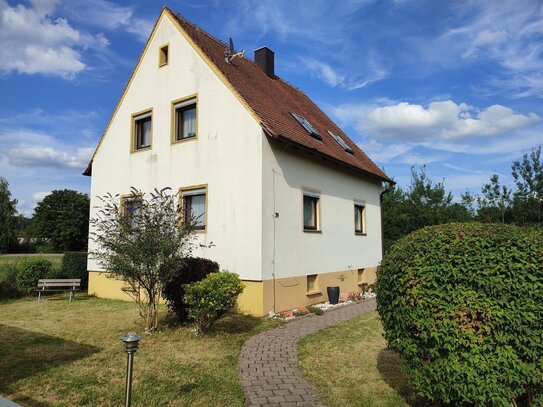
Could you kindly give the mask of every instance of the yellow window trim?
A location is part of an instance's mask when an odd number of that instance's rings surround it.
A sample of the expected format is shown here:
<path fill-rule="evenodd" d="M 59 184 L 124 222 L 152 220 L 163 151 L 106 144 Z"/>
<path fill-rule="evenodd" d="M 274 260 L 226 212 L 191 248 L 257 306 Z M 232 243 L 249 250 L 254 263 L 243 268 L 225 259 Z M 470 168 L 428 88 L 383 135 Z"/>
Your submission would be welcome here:
<path fill-rule="evenodd" d="M 194 185 L 182 187 L 179 188 L 178 193 L 179 205 L 182 212 L 184 214 L 183 201 L 183 192 L 199 189 L 205 189 L 205 228 L 202 230 L 195 230 L 194 233 L 203 234 L 207 234 L 208 224 L 208 184 L 201 184 L 197 185 Z"/>
<path fill-rule="evenodd" d="M 147 109 L 131 114 L 131 123 L 130 138 L 131 136 L 130 151 L 131 153 L 135 153 L 143 151 L 147 151 L 151 150 L 153 143 L 153 129 L 154 125 L 153 120 L 153 108 L 147 108 Z M 137 149 L 135 126 L 135 122 L 138 117 L 148 113 L 152 114 L 151 115 L 151 136 L 150 145 L 147 147 Z"/>
<path fill-rule="evenodd" d="M 119 210 L 120 215 L 124 215 L 125 208 L 124 206 L 124 202 L 129 199 L 134 198 L 140 198 L 140 200 L 143 196 L 143 193 L 141 192 L 136 193 L 138 194 L 131 194 L 133 193 L 128 194 L 124 194 L 120 195 L 120 212 Z"/>
<path fill-rule="evenodd" d="M 355 235 L 360 236 L 367 236 L 366 211 L 366 203 L 365 201 L 360 199 L 354 198 L 353 203 L 354 201 L 354 207 L 359 206 L 363 207 L 362 214 L 361 223 L 362 221 L 362 231 L 357 231 L 356 228 L 356 224 L 354 225 L 354 229 Z"/>
<path fill-rule="evenodd" d="M 165 43 L 165 44 L 159 46 L 158 53 L 158 64 L 159 68 L 163 67 L 169 64 L 170 55 L 169 48 L 169 43 Z M 167 57 L 165 62 L 162 61 L 163 58 L 162 58 L 164 54 L 163 51 L 164 48 L 167 48 Z"/>
<path fill-rule="evenodd" d="M 197 93 L 178 99 L 171 101 L 171 112 L 170 135 L 170 139 L 171 145 L 176 144 L 183 143 L 191 141 L 196 141 L 199 136 L 199 106 L 198 93 Z M 196 104 L 196 136 L 181 140 L 176 140 L 176 124 L 175 105 L 192 99 L 194 99 Z"/>

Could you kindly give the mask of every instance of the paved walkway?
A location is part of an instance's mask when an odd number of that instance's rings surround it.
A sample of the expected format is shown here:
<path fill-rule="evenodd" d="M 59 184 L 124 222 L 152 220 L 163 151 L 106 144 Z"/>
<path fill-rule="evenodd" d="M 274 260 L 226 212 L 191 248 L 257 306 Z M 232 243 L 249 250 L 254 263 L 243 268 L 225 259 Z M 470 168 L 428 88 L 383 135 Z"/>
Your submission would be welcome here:
<path fill-rule="evenodd" d="M 340 322 L 347 320 L 376 309 L 376 300 L 368 300 L 361 303 L 327 312 L 320 316 L 312 316 L 293 321 L 273 330 L 264 332 L 249 339 L 243 347 L 239 364 L 239 372 L 246 395 L 247 406 L 258 407 L 325 407 L 324 403 L 320 401 L 317 391 L 303 376 L 297 366 L 297 345 L 300 339 L 310 334 Z"/>

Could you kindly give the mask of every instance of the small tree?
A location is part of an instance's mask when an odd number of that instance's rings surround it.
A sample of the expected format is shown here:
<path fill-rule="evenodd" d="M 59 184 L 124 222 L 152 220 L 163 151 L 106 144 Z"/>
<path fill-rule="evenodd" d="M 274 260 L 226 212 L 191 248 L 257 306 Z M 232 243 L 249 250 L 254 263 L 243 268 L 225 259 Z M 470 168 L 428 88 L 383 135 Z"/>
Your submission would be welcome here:
<path fill-rule="evenodd" d="M 99 198 L 102 204 L 96 216 L 91 219 L 91 238 L 96 244 L 96 248 L 89 254 L 106 270 L 110 273 L 111 279 L 119 276 L 125 279 L 130 288 L 127 292 L 139 306 L 140 314 L 145 322 L 147 330 L 151 332 L 156 330 L 158 323 L 157 307 L 160 296 L 163 281 L 168 281 L 171 273 L 182 264 L 184 258 L 190 255 L 192 250 L 192 222 L 181 222 L 181 213 L 170 187 L 155 191 L 147 196 L 132 188 L 130 197 L 124 199 L 119 204 L 119 196 L 108 194 Z"/>
<path fill-rule="evenodd" d="M 0 253 L 7 252 L 13 245 L 16 240 L 16 225 L 17 227 L 16 208 L 17 200 L 12 200 L 8 182 L 5 178 L 0 177 Z"/>

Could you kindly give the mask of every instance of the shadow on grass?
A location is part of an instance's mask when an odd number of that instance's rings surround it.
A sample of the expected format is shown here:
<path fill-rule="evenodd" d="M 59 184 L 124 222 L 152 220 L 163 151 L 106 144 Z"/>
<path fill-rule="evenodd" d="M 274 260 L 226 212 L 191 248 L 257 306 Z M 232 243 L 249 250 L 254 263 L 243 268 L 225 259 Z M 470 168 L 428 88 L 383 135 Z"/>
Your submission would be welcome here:
<path fill-rule="evenodd" d="M 210 335 L 226 333 L 235 334 L 251 332 L 255 331 L 259 325 L 263 324 L 263 320 L 264 319 L 252 316 L 234 313 L 228 313 L 217 322 L 210 330 Z"/>
<path fill-rule="evenodd" d="M 17 381 L 40 373 L 56 367 L 88 356 L 99 351 L 101 348 L 66 340 L 60 338 L 0 324 L 0 373 L 0 393 L 7 394 L 17 392 Z M 28 399 L 26 404 L 39 405 L 35 403 L 30 403 Z"/>
<path fill-rule="evenodd" d="M 425 407 L 430 405 L 416 396 L 405 373 L 403 372 L 402 367 L 403 363 L 399 355 L 391 349 L 382 349 L 377 356 L 377 367 L 382 379 L 402 397 L 409 406 L 416 407 Z"/>

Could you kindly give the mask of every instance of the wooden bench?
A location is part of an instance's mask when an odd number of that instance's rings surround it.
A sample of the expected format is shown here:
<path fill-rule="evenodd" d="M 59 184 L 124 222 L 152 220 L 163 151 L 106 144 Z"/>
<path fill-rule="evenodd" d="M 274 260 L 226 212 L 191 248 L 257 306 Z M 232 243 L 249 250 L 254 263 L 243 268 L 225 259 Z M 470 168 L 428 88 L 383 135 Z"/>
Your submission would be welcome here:
<path fill-rule="evenodd" d="M 41 299 L 41 294 L 45 292 L 64 292 L 69 291 L 70 293 L 69 301 L 71 302 L 73 300 L 75 291 L 80 289 L 81 279 L 38 279 L 38 288 L 34 291 L 38 291 L 38 303 Z"/>

